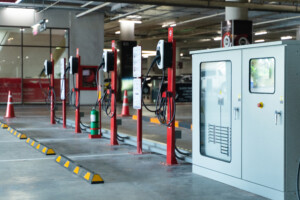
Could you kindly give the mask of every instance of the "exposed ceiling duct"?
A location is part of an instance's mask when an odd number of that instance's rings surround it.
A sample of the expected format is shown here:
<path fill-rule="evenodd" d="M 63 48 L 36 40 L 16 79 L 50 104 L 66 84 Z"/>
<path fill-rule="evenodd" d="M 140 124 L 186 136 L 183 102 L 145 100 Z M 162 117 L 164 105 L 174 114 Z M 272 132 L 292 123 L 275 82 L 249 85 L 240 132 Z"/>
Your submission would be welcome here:
<path fill-rule="evenodd" d="M 113 0 L 110 2 L 125 3 L 142 4 L 159 5 L 174 6 L 187 7 L 212 8 L 216 8 L 235 7 L 246 8 L 250 10 L 277 11 L 292 12 L 299 13 L 300 11 L 300 10 L 297 5 L 292 5 L 294 4 L 288 5 L 267 4 L 255 3 L 249 3 L 233 2 L 225 1 L 203 0 L 199 1 L 191 0 L 183 0 L 185 1 L 177 0 L 142 0 L 144 1 L 136 0 Z"/>

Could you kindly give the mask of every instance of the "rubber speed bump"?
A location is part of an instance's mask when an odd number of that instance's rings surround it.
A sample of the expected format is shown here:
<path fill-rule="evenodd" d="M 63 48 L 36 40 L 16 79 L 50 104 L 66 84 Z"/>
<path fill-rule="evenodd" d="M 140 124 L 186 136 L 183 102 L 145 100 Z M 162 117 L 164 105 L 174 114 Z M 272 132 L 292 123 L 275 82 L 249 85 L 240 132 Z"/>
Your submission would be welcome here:
<path fill-rule="evenodd" d="M 56 164 L 57 163 L 74 174 L 75 174 L 80 177 L 86 181 L 91 184 L 95 184 L 104 183 L 104 181 L 100 175 L 79 165 L 77 163 L 63 155 L 58 155 L 55 160 Z"/>
<path fill-rule="evenodd" d="M 3 129 L 7 129 L 8 127 L 8 125 L 7 124 L 3 124 L 2 122 L 1 127 Z"/>
<path fill-rule="evenodd" d="M 26 143 L 28 144 L 40 152 L 46 155 L 55 155 L 55 151 L 51 148 L 48 147 L 32 138 L 27 138 Z"/>
<path fill-rule="evenodd" d="M 7 131 L 16 137 L 20 139 L 27 139 L 27 135 L 22 133 L 16 132 L 18 131 L 12 128 L 13 127 L 9 127 L 8 126 Z"/>

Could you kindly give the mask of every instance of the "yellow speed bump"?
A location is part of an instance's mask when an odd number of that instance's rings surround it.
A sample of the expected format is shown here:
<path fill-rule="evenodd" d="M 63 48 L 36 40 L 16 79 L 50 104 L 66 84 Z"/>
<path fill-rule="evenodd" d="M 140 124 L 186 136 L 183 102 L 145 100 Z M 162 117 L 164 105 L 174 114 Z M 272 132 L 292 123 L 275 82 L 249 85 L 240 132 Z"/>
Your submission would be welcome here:
<path fill-rule="evenodd" d="M 75 162 L 67 157 L 63 155 L 58 155 L 55 160 L 56 162 L 57 163 L 66 169 L 73 173 L 77 175 L 89 183 L 92 184 L 104 183 L 104 181 L 100 175 L 84 167 L 79 165 Z"/>
<path fill-rule="evenodd" d="M 7 129 L 8 127 L 8 125 L 7 124 L 3 124 L 2 122 L 1 127 L 3 129 Z"/>
<path fill-rule="evenodd" d="M 27 135 L 19 132 L 11 127 L 7 127 L 9 128 L 7 129 L 9 133 L 10 133 L 16 137 L 20 139 L 27 139 Z M 3 124 L 2 122 L 2 124 L 1 127 Z"/>
<path fill-rule="evenodd" d="M 48 147 L 32 138 L 27 138 L 26 143 L 28 144 L 40 152 L 46 155 L 55 155 L 55 151 L 51 148 Z"/>

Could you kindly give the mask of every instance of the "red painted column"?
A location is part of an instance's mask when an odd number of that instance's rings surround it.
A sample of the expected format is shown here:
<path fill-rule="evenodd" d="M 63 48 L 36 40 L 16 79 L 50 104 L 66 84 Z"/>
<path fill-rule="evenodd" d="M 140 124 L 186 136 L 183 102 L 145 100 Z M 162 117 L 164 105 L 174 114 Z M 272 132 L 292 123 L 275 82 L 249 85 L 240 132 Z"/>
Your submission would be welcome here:
<path fill-rule="evenodd" d="M 63 124 L 63 128 L 66 128 L 66 78 L 66 74 L 64 74 L 64 80 L 63 78 L 65 88 L 64 89 L 64 93 L 65 99 L 63 100 L 62 101 L 62 112 Z M 66 59 L 64 59 L 64 71 L 66 71 Z"/>
<path fill-rule="evenodd" d="M 116 115 L 117 117 L 116 110 L 116 106 L 118 105 L 115 105 L 117 94 L 117 50 L 115 45 L 115 41 L 113 39 L 112 44 L 112 50 L 114 53 L 114 69 L 111 73 L 111 87 L 112 91 L 111 100 L 111 111 L 113 112 L 113 116 L 111 119 L 111 140 L 110 138 L 111 143 L 109 144 L 114 145 L 118 145 L 117 136 L 117 132 Z"/>
<path fill-rule="evenodd" d="M 176 87 L 176 42 L 173 38 L 173 28 L 169 28 L 168 33 L 168 42 L 172 42 L 173 55 L 172 66 L 171 68 L 168 68 L 168 92 L 171 93 L 174 98 L 175 98 L 176 90 L 175 85 Z M 171 124 L 167 129 L 167 162 L 166 160 L 167 165 L 172 165 L 177 164 L 177 162 L 175 154 L 175 117 L 173 121 Z M 174 106 L 173 99 L 169 98 L 167 99 L 168 103 L 167 121 L 169 122 L 172 118 L 174 110 Z"/>
<path fill-rule="evenodd" d="M 54 88 L 54 64 L 53 55 L 51 54 L 52 70 L 52 72 L 50 76 L 50 80 L 51 96 L 51 100 L 50 111 L 51 109 L 50 114 L 51 112 L 50 117 L 50 122 L 51 124 L 55 124 L 56 123 L 55 120 L 54 102 L 54 92 L 53 94 Z"/>
<path fill-rule="evenodd" d="M 75 119 L 75 133 L 81 133 L 80 124 L 80 106 L 79 102 L 80 94 L 80 72 L 81 74 L 80 67 L 80 62 L 81 64 L 80 60 L 79 51 L 77 48 L 77 53 L 76 57 L 78 58 L 78 73 L 76 75 L 76 85 L 75 89 L 76 99 L 75 106 L 76 104 Z"/>

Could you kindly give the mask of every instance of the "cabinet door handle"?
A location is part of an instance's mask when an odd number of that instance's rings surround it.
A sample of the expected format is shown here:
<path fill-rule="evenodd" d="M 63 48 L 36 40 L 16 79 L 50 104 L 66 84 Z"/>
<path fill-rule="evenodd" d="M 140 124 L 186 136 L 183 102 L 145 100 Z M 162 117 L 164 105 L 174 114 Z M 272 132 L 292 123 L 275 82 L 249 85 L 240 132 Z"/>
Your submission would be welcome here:
<path fill-rule="evenodd" d="M 239 107 L 234 107 L 234 120 L 237 120 L 237 114 L 239 111 Z"/>
<path fill-rule="evenodd" d="M 279 124 L 278 123 L 278 119 L 281 115 L 282 114 L 281 111 L 277 111 L 276 109 L 275 114 L 275 125 Z"/>

